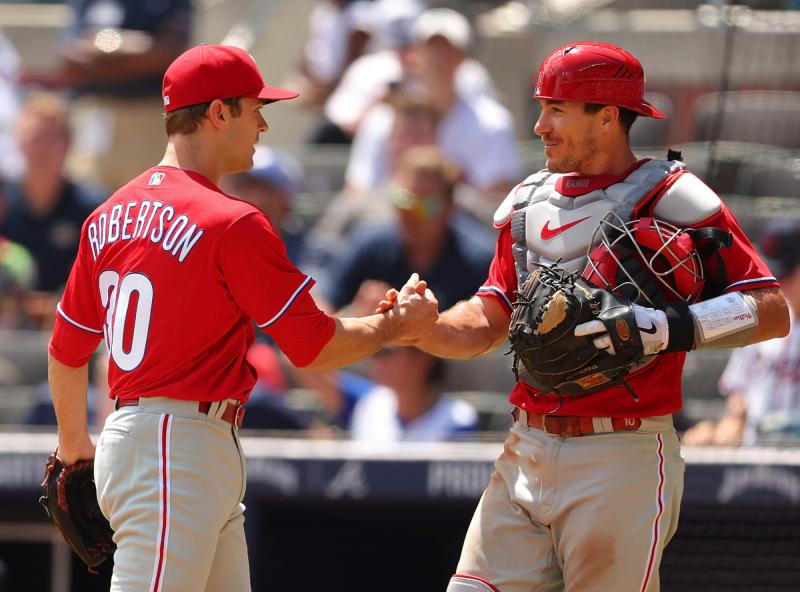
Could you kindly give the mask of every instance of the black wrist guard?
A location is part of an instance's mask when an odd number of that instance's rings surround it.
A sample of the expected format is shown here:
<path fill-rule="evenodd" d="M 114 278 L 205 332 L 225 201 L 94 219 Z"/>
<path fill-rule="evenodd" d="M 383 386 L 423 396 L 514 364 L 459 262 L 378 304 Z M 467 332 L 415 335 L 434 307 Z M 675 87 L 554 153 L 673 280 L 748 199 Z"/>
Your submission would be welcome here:
<path fill-rule="evenodd" d="M 685 302 L 679 301 L 667 304 L 664 308 L 667 318 L 669 330 L 669 342 L 666 348 L 661 352 L 679 352 L 683 351 L 687 352 L 694 349 L 695 343 L 694 321 L 689 309 L 689 305 Z"/>

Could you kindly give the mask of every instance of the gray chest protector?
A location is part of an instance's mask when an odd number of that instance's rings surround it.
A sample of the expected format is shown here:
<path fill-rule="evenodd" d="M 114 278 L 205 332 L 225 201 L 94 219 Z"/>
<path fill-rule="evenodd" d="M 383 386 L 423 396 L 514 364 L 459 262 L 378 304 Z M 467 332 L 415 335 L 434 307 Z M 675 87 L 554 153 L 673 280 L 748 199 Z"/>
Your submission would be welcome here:
<path fill-rule="evenodd" d="M 600 221 L 614 214 L 628 222 L 637 204 L 650 195 L 673 175 L 686 168 L 683 162 L 671 160 L 650 160 L 639 167 L 625 178 L 606 187 L 595 189 L 581 195 L 571 196 L 560 194 L 555 185 L 562 176 L 567 187 L 590 182 L 584 178 L 554 173 L 543 170 L 528 177 L 509 194 L 494 215 L 494 225 L 501 227 L 510 221 L 513 253 L 518 282 L 521 287 L 534 265 L 559 262 L 559 266 L 570 272 L 579 272 L 583 270 L 594 233 Z"/>

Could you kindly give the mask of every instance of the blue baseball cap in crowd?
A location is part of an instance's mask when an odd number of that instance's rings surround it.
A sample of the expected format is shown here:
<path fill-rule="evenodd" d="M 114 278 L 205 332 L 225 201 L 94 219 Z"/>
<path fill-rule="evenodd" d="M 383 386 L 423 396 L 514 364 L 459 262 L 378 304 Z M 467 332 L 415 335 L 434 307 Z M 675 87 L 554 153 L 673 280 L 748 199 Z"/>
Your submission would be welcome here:
<path fill-rule="evenodd" d="M 285 192 L 290 197 L 295 195 L 300 190 L 302 173 L 299 163 L 289 155 L 266 145 L 257 145 L 253 160 L 253 168 L 247 174 L 262 183 Z"/>
<path fill-rule="evenodd" d="M 776 277 L 780 279 L 790 275 L 800 263 L 800 224 L 794 223 L 786 223 L 767 228 L 760 238 L 759 243 L 759 249 L 765 262 Z"/>

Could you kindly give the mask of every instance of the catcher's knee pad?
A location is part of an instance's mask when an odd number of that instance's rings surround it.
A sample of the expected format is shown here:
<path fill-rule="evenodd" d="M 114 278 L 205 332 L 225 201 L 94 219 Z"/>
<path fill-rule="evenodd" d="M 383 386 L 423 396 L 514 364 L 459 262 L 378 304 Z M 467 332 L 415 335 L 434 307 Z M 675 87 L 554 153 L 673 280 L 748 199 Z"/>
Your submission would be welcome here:
<path fill-rule="evenodd" d="M 451 578 L 447 588 L 445 592 L 500 592 L 499 589 L 488 582 L 478 577 L 464 574 L 454 574 Z"/>

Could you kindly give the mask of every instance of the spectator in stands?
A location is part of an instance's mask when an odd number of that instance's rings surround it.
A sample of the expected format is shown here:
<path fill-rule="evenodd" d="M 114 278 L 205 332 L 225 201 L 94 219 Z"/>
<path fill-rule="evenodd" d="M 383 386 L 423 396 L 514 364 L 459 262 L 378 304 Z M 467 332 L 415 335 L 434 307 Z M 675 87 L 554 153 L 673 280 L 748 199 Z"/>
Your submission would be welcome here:
<path fill-rule="evenodd" d="M 33 295 L 29 298 L 30 312 L 33 318 L 50 318 L 58 295 L 66 280 L 76 255 L 81 226 L 86 218 L 105 197 L 99 190 L 70 181 L 64 174 L 64 163 L 70 144 L 71 137 L 67 104 L 58 96 L 50 93 L 36 93 L 29 95 L 23 106 L 16 127 L 17 140 L 25 161 L 25 169 L 20 181 L 7 183 L 1 188 L 6 210 L 0 226 L 0 234 L 30 250 L 36 264 L 38 274 L 31 289 L 42 293 L 40 299 Z"/>
<path fill-rule="evenodd" d="M 402 73 L 413 70 L 411 59 L 410 29 L 418 15 L 424 10 L 424 5 L 418 0 L 378 0 L 373 3 L 370 21 L 373 50 L 353 61 L 345 70 L 336 88 L 327 99 L 323 107 L 324 123 L 319 129 L 325 131 L 325 137 L 319 133 L 311 138 L 312 143 L 336 143 L 349 144 L 366 112 L 374 105 L 380 102 L 388 91 L 390 84 L 399 84 L 404 77 Z"/>
<path fill-rule="evenodd" d="M 24 247 L 5 238 L 0 235 L 0 328 L 7 329 L 14 329 L 27 326 L 27 316 L 25 312 L 26 297 L 36 278 L 36 264 L 30 252 Z"/>
<path fill-rule="evenodd" d="M 160 0 L 156 2 L 136 0 L 68 0 L 74 12 L 74 21 L 67 31 L 67 41 L 62 51 L 63 68 L 67 83 L 75 88 L 78 97 L 74 111 L 75 146 L 70 156 L 70 170 L 76 178 L 104 186 L 107 190 L 115 190 L 154 163 L 150 159 L 163 151 L 163 129 L 161 83 L 165 69 L 188 45 L 191 28 L 192 4 L 190 0 Z"/>
<path fill-rule="evenodd" d="M 220 185 L 223 190 L 254 205 L 264 212 L 280 235 L 287 248 L 287 254 L 290 260 L 297 263 L 302 247 L 305 231 L 299 219 L 293 215 L 293 205 L 301 186 L 302 171 L 299 163 L 288 154 L 265 145 L 257 145 L 253 160 L 254 164 L 251 170 L 224 177 Z"/>
<path fill-rule="evenodd" d="M 434 104 L 426 99 L 415 98 L 401 90 L 397 90 L 389 93 L 386 103 L 393 111 L 392 125 L 387 145 L 387 151 L 389 174 L 385 175 L 384 182 L 388 181 L 398 168 L 406 152 L 415 146 L 431 146 L 437 144 L 437 132 L 439 121 L 439 114 Z M 377 181 L 370 181 L 370 185 L 375 186 Z"/>
<path fill-rule="evenodd" d="M 725 415 L 718 421 L 705 420 L 690 428 L 683 437 L 683 443 L 691 445 L 751 445 L 759 442 L 787 436 L 800 437 L 800 226 L 794 224 L 782 225 L 767 231 L 760 241 L 760 249 L 768 266 L 779 280 L 790 309 L 791 327 L 787 336 L 754 344 L 734 351 L 719 381 L 720 392 L 727 398 Z"/>
<path fill-rule="evenodd" d="M 427 270 L 425 277 L 431 287 L 438 290 L 440 305 L 469 296 L 478 286 L 492 256 L 492 236 L 489 230 L 454 210 L 453 196 L 458 170 L 445 161 L 439 149 L 429 145 L 410 148 L 400 160 L 391 185 L 383 192 L 357 199 L 342 197 L 334 202 L 311 233 L 301 267 L 318 281 L 314 295 L 321 305 L 334 310 L 349 305 L 353 314 L 370 314 L 400 272 L 411 268 Z M 370 382 L 352 372 L 297 372 L 294 377 L 305 388 L 315 391 L 327 422 L 338 428 L 348 430 L 355 405 L 373 387 Z M 429 119 L 432 115 L 421 105 L 414 117 Z M 427 127 L 422 122 L 409 125 L 419 131 Z"/>
<path fill-rule="evenodd" d="M 370 109 L 381 102 L 391 88 L 398 88 L 418 97 L 426 94 L 419 70 L 419 56 L 412 41 L 411 31 L 414 24 L 425 8 L 424 4 L 416 0 L 376 0 L 374 10 L 374 22 L 373 38 L 378 46 L 383 45 L 384 49 L 367 54 L 352 63 L 345 73 L 340 83 L 325 105 L 324 114 L 332 124 L 338 126 L 346 138 L 353 138 Z M 494 85 L 486 69 L 476 60 L 467 57 L 459 66 L 455 75 L 455 86 L 459 95 L 465 98 L 470 98 L 484 94 L 494 96 Z"/>
<path fill-rule="evenodd" d="M 467 96 L 458 91 L 457 74 L 467 59 L 473 32 L 464 16 L 450 9 L 438 8 L 425 11 L 415 23 L 411 32 L 419 58 L 419 68 L 424 94 L 438 115 L 437 142 L 446 156 L 463 170 L 464 181 L 486 195 L 493 203 L 505 196 L 522 170 L 513 130 L 511 113 L 485 92 Z M 381 104 L 369 112 L 355 137 L 346 175 L 347 189 L 356 192 L 369 192 L 386 181 L 390 170 L 389 138 L 392 133 L 396 111 L 391 104 Z"/>
<path fill-rule="evenodd" d="M 324 299 L 336 310 L 351 303 L 356 312 L 369 313 L 390 286 L 399 284 L 400 279 L 412 269 L 420 272 L 437 295 L 440 307 L 447 307 L 472 294 L 481 284 L 493 255 L 492 234 L 476 224 L 467 224 L 455 214 L 453 195 L 459 171 L 446 161 L 440 150 L 433 146 L 422 146 L 408 150 L 394 178 L 391 198 L 396 218 L 391 226 L 365 229 L 353 242 L 351 248 L 333 263 L 327 285 L 322 287 Z"/>
<path fill-rule="evenodd" d="M 384 185 L 392 176 L 404 154 L 410 148 L 420 145 L 436 145 L 438 140 L 437 133 L 440 115 L 434 104 L 428 100 L 416 98 L 402 90 L 396 89 L 388 93 L 384 103 L 373 108 L 367 119 L 370 125 L 358 134 L 346 174 L 346 196 L 351 198 L 367 195 Z M 385 138 L 385 145 L 376 146 L 365 143 L 365 138 L 375 139 L 375 135 L 370 132 L 376 129 L 376 122 L 382 125 L 385 116 L 389 134 Z M 366 148 L 371 149 L 380 148 L 378 153 L 370 152 L 367 159 Z"/>
<path fill-rule="evenodd" d="M 13 130 L 20 106 L 20 99 L 18 89 L 18 82 L 20 63 L 20 57 L 16 49 L 0 30 L 0 179 L 15 179 L 21 174 L 24 164 L 16 143 Z"/>
<path fill-rule="evenodd" d="M 253 168 L 248 171 L 223 177 L 219 186 L 226 192 L 253 204 L 265 213 L 285 244 L 288 258 L 292 261 L 298 262 L 305 234 L 301 223 L 293 214 L 293 204 L 301 184 L 302 173 L 299 163 L 289 155 L 266 145 L 258 145 L 253 158 Z M 287 379 L 280 361 L 280 355 L 269 336 L 257 332 L 255 341 L 248 350 L 247 357 L 257 372 L 258 380 L 248 400 L 248 429 L 275 430 L 294 430 L 310 428 L 312 424 L 310 417 L 294 411 L 287 406 L 284 399 L 287 389 Z M 294 373 L 301 372 L 288 365 L 288 369 Z"/>
<path fill-rule="evenodd" d="M 308 38 L 304 47 L 302 64 L 292 88 L 298 88 L 301 103 L 320 112 L 331 93 L 337 86 L 345 69 L 367 49 L 371 35 L 371 22 L 373 2 L 362 0 L 322 0 L 310 13 L 308 25 Z M 311 133 L 310 142 L 315 144 L 348 143 L 350 138 L 343 137 L 338 127 L 330 125 L 324 118 Z"/>
<path fill-rule="evenodd" d="M 355 371 L 347 370 L 315 371 L 296 369 L 292 371 L 292 377 L 298 387 L 312 394 L 312 398 L 307 401 L 314 416 L 331 431 L 339 433 L 347 431 L 351 427 L 353 413 L 358 401 L 372 389 L 375 383 Z M 312 424 L 311 428 L 316 429 Z M 317 432 L 321 431 L 316 427 Z"/>
<path fill-rule="evenodd" d="M 108 353 L 102 349 L 97 352 L 91 364 L 91 380 L 87 390 L 87 422 L 95 430 L 101 430 L 108 415 L 114 411 L 114 401 L 108 395 L 109 390 L 107 368 L 108 370 Z M 57 426 L 55 411 L 52 402 L 52 394 L 47 380 L 43 380 L 34 386 L 32 394 L 32 403 L 22 416 L 21 423 L 28 426 Z"/>
<path fill-rule="evenodd" d="M 366 225 L 380 225 L 389 224 L 394 220 L 395 212 L 389 196 L 392 189 L 385 184 L 372 192 L 363 194 L 342 192 L 331 202 L 312 228 L 306 242 L 301 266 L 317 280 L 319 287 L 326 284 L 331 262 L 348 248 L 350 238 Z M 389 164 L 391 171 L 390 178 L 394 175 L 404 154 L 413 147 L 436 144 L 437 114 L 430 103 L 412 98 L 401 90 L 390 92 L 389 101 L 395 112 L 392 129 L 388 142 Z"/>
<path fill-rule="evenodd" d="M 355 440 L 376 442 L 411 441 L 438 441 L 450 439 L 460 433 L 478 430 L 478 415 L 475 409 L 465 401 L 444 397 L 436 388 L 443 375 L 444 361 L 414 348 L 393 346 L 378 351 L 370 360 L 370 377 L 378 383 L 363 396 L 355 406 L 351 428 L 351 437 Z"/>
<path fill-rule="evenodd" d="M 250 347 L 247 354 L 247 360 L 255 368 L 257 375 L 257 381 L 248 399 L 247 412 L 247 429 L 264 430 L 301 430 L 311 427 L 311 417 L 294 411 L 287 406 L 285 399 L 287 384 L 279 358 L 280 354 L 276 348 L 261 341 L 256 341 Z"/>

